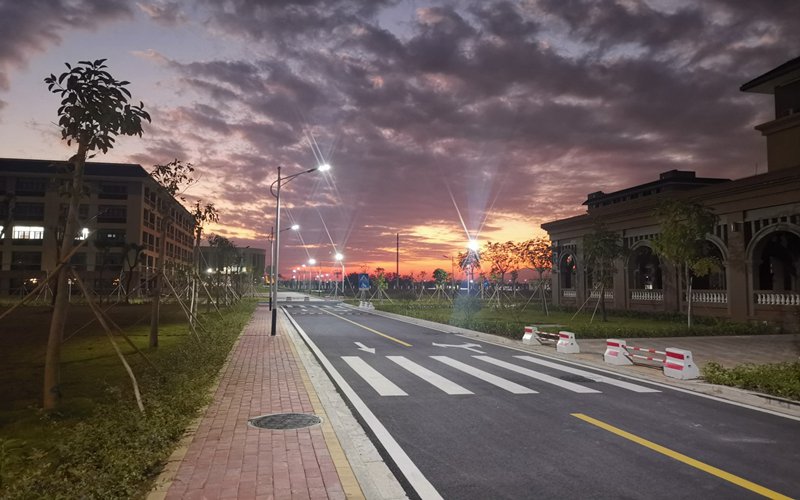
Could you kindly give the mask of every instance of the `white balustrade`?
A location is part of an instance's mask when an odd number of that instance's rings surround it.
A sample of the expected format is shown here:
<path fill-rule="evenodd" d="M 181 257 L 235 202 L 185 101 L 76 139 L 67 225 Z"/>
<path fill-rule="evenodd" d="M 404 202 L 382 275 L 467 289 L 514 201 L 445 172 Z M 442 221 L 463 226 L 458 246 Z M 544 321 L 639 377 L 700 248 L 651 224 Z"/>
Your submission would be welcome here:
<path fill-rule="evenodd" d="M 663 302 L 663 290 L 646 290 L 638 289 L 636 290 L 631 290 L 631 300 L 636 301 L 640 301 Z"/>
<path fill-rule="evenodd" d="M 696 303 L 727 304 L 727 290 L 692 290 L 692 302 Z"/>
<path fill-rule="evenodd" d="M 562 297 L 567 298 L 575 298 L 577 297 L 576 290 L 572 289 L 564 289 L 566 290 L 562 290 Z"/>
<path fill-rule="evenodd" d="M 761 291 L 754 292 L 756 304 L 763 305 L 794 306 L 800 306 L 800 293 L 796 292 Z"/>
<path fill-rule="evenodd" d="M 605 290 L 604 292 L 604 296 L 605 300 L 613 300 L 614 296 L 614 294 L 613 290 Z M 599 290 L 595 290 L 590 293 L 590 298 L 594 299 L 598 299 L 600 296 L 600 294 Z"/>

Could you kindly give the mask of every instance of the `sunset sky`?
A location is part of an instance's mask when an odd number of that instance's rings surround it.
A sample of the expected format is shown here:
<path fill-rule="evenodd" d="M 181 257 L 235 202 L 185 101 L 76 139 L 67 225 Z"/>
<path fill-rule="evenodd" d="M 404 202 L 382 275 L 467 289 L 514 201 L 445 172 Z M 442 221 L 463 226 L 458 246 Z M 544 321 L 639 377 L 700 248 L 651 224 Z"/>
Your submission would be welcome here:
<path fill-rule="evenodd" d="M 195 165 L 201 181 L 186 194 L 218 206 L 222 222 L 210 230 L 233 239 L 237 244 L 264 247 L 274 220 L 274 200 L 268 192 L 281 164 L 288 175 L 329 161 L 332 171 L 299 176 L 282 190 L 284 228 L 291 221 L 301 224 L 300 234 L 282 233 L 282 274 L 313 256 L 329 269 L 335 249 L 343 253 L 348 272 L 382 266 L 394 272 L 396 232 L 401 240 L 401 274 L 451 267 L 447 256 L 463 250 L 469 236 L 491 241 L 522 240 L 541 235 L 540 223 L 581 213 L 587 192 L 608 192 L 653 179 L 670 169 L 696 170 L 700 176 L 738 178 L 766 171 L 765 141 L 752 127 L 770 119 L 772 98 L 738 91 L 739 85 L 800 54 L 800 2 L 796 0 L 654 0 L 408 1 L 106 0 L 0 0 L 0 157 L 67 159 L 73 151 L 60 141 L 57 120 L 58 97 L 47 92 L 43 77 L 66 70 L 63 62 L 107 58 L 111 74 L 129 82 L 135 101 L 143 101 L 152 118 L 142 138 L 121 138 L 116 148 L 97 160 L 139 163 L 146 168 L 178 158 Z"/>

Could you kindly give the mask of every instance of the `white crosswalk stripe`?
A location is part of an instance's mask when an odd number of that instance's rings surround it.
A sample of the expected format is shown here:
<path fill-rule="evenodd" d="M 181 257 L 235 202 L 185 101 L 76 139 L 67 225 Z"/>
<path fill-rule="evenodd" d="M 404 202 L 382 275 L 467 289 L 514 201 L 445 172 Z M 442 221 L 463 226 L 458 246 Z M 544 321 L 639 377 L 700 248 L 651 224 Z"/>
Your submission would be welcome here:
<path fill-rule="evenodd" d="M 635 392 L 640 393 L 645 393 L 662 392 L 656 389 L 639 385 L 624 381 L 619 380 L 571 367 L 566 366 L 532 357 L 524 356 L 514 356 L 518 359 L 534 363 L 550 368 L 577 375 L 598 382 L 605 383 Z"/>
<path fill-rule="evenodd" d="M 431 358 L 441 362 L 456 369 L 515 394 L 534 394 L 538 392 L 502 378 L 490 373 L 471 366 L 446 356 L 431 356 Z"/>
<path fill-rule="evenodd" d="M 511 363 L 487 356 L 473 356 L 473 358 L 522 374 L 540 381 L 552 384 L 573 392 L 580 393 L 600 393 L 600 391 L 593 389 L 571 382 L 559 379 L 555 377 L 519 366 Z"/>
<path fill-rule="evenodd" d="M 388 359 L 396 363 L 400 366 L 450 395 L 459 395 L 474 394 L 474 393 L 438 374 L 402 356 L 387 356 Z"/>
<path fill-rule="evenodd" d="M 382 396 L 407 396 L 407 393 L 365 362 L 364 360 L 356 356 L 342 356 L 342 358 L 353 370 Z"/>

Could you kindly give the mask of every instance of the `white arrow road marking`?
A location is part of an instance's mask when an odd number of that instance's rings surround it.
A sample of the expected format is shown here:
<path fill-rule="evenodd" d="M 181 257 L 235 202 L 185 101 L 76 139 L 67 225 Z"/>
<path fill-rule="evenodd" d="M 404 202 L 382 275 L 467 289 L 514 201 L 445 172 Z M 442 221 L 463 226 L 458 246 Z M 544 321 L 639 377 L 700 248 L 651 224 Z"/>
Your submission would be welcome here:
<path fill-rule="evenodd" d="M 388 359 L 396 363 L 410 372 L 426 381 L 450 395 L 463 395 L 472 394 L 474 393 L 442 376 L 402 356 L 387 356 Z"/>
<path fill-rule="evenodd" d="M 463 344 L 459 345 L 452 345 L 446 344 L 432 343 L 433 346 L 444 347 L 464 348 L 464 349 L 481 354 L 485 354 L 486 353 L 480 350 L 474 348 L 481 347 L 481 345 L 472 343 Z"/>
<path fill-rule="evenodd" d="M 365 351 L 370 353 L 375 354 L 376 350 L 375 348 L 370 348 L 366 347 L 363 343 L 359 342 L 354 342 L 355 345 L 357 345 L 359 350 Z"/>
<path fill-rule="evenodd" d="M 496 386 L 515 394 L 534 394 L 538 392 L 528 388 L 466 364 L 445 356 L 431 356 L 431 358 L 441 362 L 456 369 L 485 381 Z"/>
<path fill-rule="evenodd" d="M 376 370 L 359 357 L 351 356 L 342 356 L 341 358 L 381 396 L 407 396 L 407 393 Z"/>

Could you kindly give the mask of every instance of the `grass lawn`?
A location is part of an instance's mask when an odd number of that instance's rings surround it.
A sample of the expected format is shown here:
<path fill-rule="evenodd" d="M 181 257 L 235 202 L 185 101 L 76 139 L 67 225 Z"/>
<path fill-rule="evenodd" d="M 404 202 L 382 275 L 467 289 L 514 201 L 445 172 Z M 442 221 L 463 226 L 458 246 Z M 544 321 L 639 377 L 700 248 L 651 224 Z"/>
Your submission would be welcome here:
<path fill-rule="evenodd" d="M 143 494 L 191 420 L 207 401 L 207 393 L 232 345 L 251 315 L 256 301 L 247 300 L 224 311 L 222 319 L 215 313 L 201 316 L 201 320 L 207 331 L 201 331 L 202 347 L 190 334 L 184 315 L 177 304 L 162 305 L 159 348 L 149 349 L 149 304 L 115 305 L 108 313 L 157 367 L 154 371 L 121 337 L 114 337 L 137 377 L 146 412 L 142 415 L 137 408 L 130 380 L 106 336 L 86 306 L 76 305 L 70 307 L 62 353 L 61 374 L 62 403 L 57 411 L 47 413 L 40 409 L 45 350 L 51 310 L 45 306 L 29 306 L 18 309 L 5 319 L 0 337 L 0 498 L 131 498 Z"/>
<path fill-rule="evenodd" d="M 574 311 L 552 308 L 546 314 L 541 304 L 530 304 L 524 308 L 524 302 L 507 302 L 498 307 L 482 304 L 477 298 L 456 298 L 455 303 L 431 301 L 413 301 L 373 302 L 377 309 L 513 338 L 521 339 L 526 325 L 542 325 L 541 330 L 554 332 L 560 330 L 572 331 L 584 338 L 694 336 L 775 333 L 774 329 L 766 326 L 736 323 L 711 318 L 695 317 L 695 324 L 691 330 L 686 329 L 686 316 L 609 311 L 604 323 L 599 309 L 592 319 L 592 309 L 582 311 L 576 315 Z"/>

